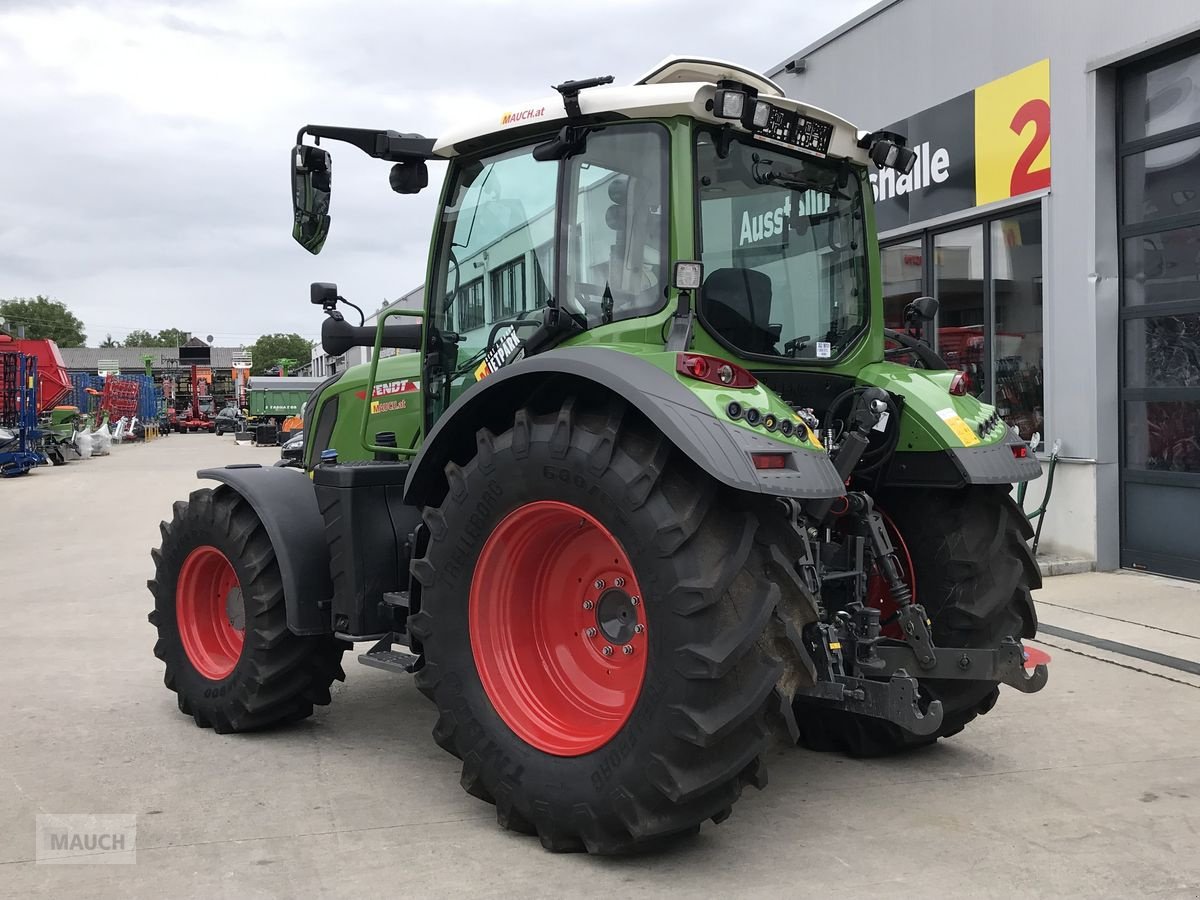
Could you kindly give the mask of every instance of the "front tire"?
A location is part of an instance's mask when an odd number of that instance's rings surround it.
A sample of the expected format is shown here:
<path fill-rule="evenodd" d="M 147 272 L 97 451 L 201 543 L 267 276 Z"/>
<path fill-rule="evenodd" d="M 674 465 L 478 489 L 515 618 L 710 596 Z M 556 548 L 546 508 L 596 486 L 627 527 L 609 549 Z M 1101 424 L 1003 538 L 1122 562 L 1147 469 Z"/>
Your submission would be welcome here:
<path fill-rule="evenodd" d="M 771 577 L 770 539 L 782 518 L 749 506 L 711 481 L 639 417 L 618 405 L 599 413 L 578 411 L 572 398 L 543 415 L 520 409 L 510 430 L 496 436 L 481 429 L 474 458 L 464 465 L 447 464 L 448 492 L 440 506 L 425 509 L 429 546 L 412 571 L 422 586 L 419 612 L 409 621 L 425 659 L 416 684 L 440 709 L 433 736 L 439 745 L 463 761 L 461 783 L 469 794 L 495 804 L 500 826 L 538 836 L 549 851 L 623 852 L 728 816 L 744 785 L 764 786 L 766 775 L 758 758 L 768 740 L 763 714 L 782 667 L 758 646 L 781 594 Z"/>
<path fill-rule="evenodd" d="M 923 605 L 932 622 L 933 639 L 939 647 L 996 648 L 1005 637 L 1033 637 L 1037 630 L 1031 591 L 1041 586 L 1041 575 L 1026 541 L 1033 535 L 1027 519 L 1010 497 L 1006 487 L 977 485 L 958 490 L 892 489 L 880 494 L 879 507 L 887 513 L 910 555 L 915 582 L 915 601 Z M 934 743 L 940 738 L 954 736 L 979 715 L 988 713 L 1000 697 L 998 683 L 962 680 L 920 680 L 923 698 L 942 700 L 944 716 L 943 725 L 931 735 L 917 736 L 885 721 L 822 706 L 810 701 L 798 700 L 795 709 L 801 744 L 816 751 L 845 751 L 853 756 L 876 757 Z"/>
<path fill-rule="evenodd" d="M 174 504 L 172 522 L 161 522 L 162 548 L 151 551 L 157 572 L 148 585 L 156 603 L 148 618 L 159 634 L 153 653 L 165 663 L 164 684 L 178 695 L 179 711 L 191 716 L 198 726 L 212 728 L 219 733 L 250 731 L 307 718 L 316 706 L 330 703 L 330 683 L 345 678 L 339 661 L 347 645 L 329 635 L 299 636 L 288 630 L 279 565 L 269 538 L 255 511 L 235 490 L 224 486 L 193 491 L 188 501 Z"/>

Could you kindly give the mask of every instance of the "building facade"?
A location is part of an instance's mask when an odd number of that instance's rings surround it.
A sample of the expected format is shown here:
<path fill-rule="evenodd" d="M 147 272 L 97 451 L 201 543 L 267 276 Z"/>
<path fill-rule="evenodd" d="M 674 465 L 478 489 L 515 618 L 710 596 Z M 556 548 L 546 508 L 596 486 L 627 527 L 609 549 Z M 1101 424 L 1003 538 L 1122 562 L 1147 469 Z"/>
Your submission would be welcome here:
<path fill-rule="evenodd" d="M 995 405 L 1027 439 L 1038 438 L 1042 458 L 1058 442 L 1062 451 L 1041 544 L 1052 551 L 1108 569 L 1124 566 L 1200 580 L 1200 7 L 1181 1 L 1129 5 L 1115 0 L 886 0 L 767 71 L 790 96 L 843 115 L 864 129 L 904 132 L 919 158 L 911 176 L 883 173 L 874 177 L 888 319 L 895 323 L 908 299 L 928 293 L 941 303 L 934 334 L 943 357 L 968 374 L 973 392 Z M 1033 506 L 1046 480 L 1029 490 Z"/>

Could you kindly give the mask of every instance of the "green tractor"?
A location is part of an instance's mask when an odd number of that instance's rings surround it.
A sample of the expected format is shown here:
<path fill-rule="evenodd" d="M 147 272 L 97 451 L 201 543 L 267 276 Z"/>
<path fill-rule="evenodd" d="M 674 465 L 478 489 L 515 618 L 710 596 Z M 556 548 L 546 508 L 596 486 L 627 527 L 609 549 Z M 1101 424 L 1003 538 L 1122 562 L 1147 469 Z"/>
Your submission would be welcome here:
<path fill-rule="evenodd" d="M 995 704 L 1001 683 L 1029 693 L 1045 686 L 1048 656 L 1021 644 L 1038 629 L 1031 593 L 1041 582 L 1010 487 L 1041 475 L 1029 449 L 918 336 L 937 305 L 926 297 L 911 304 L 908 330 L 885 331 L 870 167 L 911 168 L 915 156 L 898 134 L 862 132 L 836 116 L 788 98 L 770 79 L 722 61 L 673 57 L 627 88 L 602 77 L 556 85 L 556 93 L 436 139 L 389 131 L 305 126 L 293 151 L 294 236 L 309 252 L 319 252 L 329 230 L 330 154 L 307 139 L 345 141 L 391 164 L 390 187 L 404 195 L 427 187 L 429 160 L 448 162 L 421 309 L 386 308 L 375 328 L 346 322 L 335 285 L 313 284 L 312 300 L 323 307 L 326 352 L 373 345 L 373 361 L 330 378 L 307 401 L 303 466 L 206 469 L 199 477 L 219 483 L 177 503 L 154 556 L 156 650 L 183 713 L 222 733 L 289 724 L 329 701 L 345 648 L 373 641 L 360 662 L 412 677 L 438 710 L 433 739 L 461 762 L 464 789 L 495 806 L 502 827 L 539 836 L 546 849 L 619 853 L 724 820 L 746 785 L 764 786 L 763 752 L 772 732 L 810 748 L 878 756 L 953 736 Z"/>

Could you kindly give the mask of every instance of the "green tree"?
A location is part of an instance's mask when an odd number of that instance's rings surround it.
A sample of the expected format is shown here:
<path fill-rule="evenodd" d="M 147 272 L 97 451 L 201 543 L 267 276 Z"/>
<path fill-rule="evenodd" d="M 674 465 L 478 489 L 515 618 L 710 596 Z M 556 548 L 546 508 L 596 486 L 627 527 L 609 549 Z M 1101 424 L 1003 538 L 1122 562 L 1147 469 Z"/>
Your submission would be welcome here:
<path fill-rule="evenodd" d="M 131 331 L 126 335 L 124 346 L 129 347 L 157 347 L 161 346 L 157 341 L 156 336 L 147 330 L 140 329 Z"/>
<path fill-rule="evenodd" d="M 99 344 L 99 347 L 104 349 L 120 347 L 122 343 L 113 339 L 111 333 L 107 333 L 104 341 Z"/>
<path fill-rule="evenodd" d="M 295 333 L 287 334 L 278 333 L 261 336 L 251 348 L 253 364 L 253 371 L 262 374 L 277 365 L 281 359 L 291 359 L 306 363 L 311 357 L 312 342 Z"/>
<path fill-rule="evenodd" d="M 174 328 L 168 328 L 158 332 L 156 346 L 177 348 L 183 345 L 189 338 L 189 334 L 182 330 Z"/>
<path fill-rule="evenodd" d="M 0 314 L 7 322 L 6 327 L 15 333 L 17 325 L 24 325 L 26 336 L 35 339 L 50 338 L 62 347 L 82 347 L 86 341 L 83 322 L 70 312 L 64 303 L 38 294 L 33 298 L 13 298 L 0 301 Z"/>

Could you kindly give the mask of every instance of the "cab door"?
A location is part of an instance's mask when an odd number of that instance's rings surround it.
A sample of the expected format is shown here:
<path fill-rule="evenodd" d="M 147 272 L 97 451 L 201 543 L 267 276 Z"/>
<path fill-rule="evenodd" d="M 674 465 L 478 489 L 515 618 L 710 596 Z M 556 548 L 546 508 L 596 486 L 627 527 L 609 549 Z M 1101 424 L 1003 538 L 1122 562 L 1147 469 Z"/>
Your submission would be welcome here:
<path fill-rule="evenodd" d="M 428 298 L 427 324 L 433 339 L 424 361 L 426 434 L 453 400 L 488 373 L 482 366 L 489 342 L 508 323 L 540 315 L 540 310 L 551 302 L 557 225 L 558 162 L 534 160 L 532 151 L 539 141 L 487 155 L 456 159 L 451 171 L 439 223 L 438 241 Z"/>

